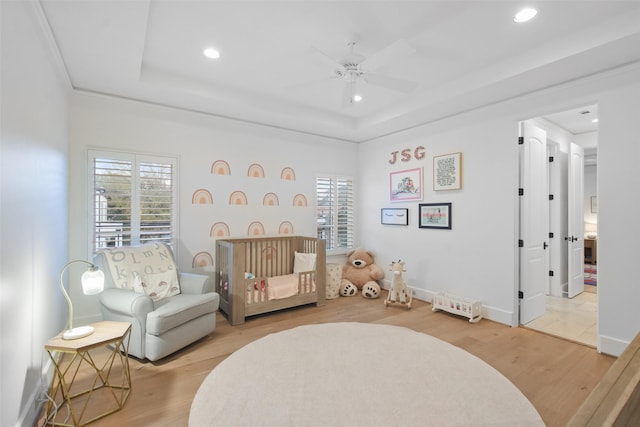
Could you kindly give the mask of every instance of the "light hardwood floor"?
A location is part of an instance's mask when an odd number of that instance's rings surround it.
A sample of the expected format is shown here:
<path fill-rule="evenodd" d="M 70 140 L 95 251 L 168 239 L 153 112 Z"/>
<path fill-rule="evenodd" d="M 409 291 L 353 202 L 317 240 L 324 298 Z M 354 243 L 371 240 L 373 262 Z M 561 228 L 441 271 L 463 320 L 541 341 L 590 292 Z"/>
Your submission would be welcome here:
<path fill-rule="evenodd" d="M 464 318 L 441 312 L 432 312 L 430 304 L 415 299 L 411 309 L 398 305 L 384 308 L 383 299 L 368 300 L 358 296 L 331 300 L 323 307 L 308 306 L 260 316 L 248 320 L 245 324 L 231 327 L 222 315 L 218 313 L 218 327 L 209 337 L 199 341 L 173 355 L 154 363 L 130 359 L 132 391 L 124 409 L 89 425 L 94 427 L 117 426 L 187 426 L 191 402 L 199 386 L 211 370 L 237 349 L 265 335 L 301 325 L 331 322 L 366 322 L 402 326 L 440 338 L 477 356 L 499 371 L 515 384 L 534 405 L 548 426 L 564 426 L 596 385 L 615 359 L 598 353 L 592 348 L 524 328 L 513 328 L 484 319 L 473 325 Z M 385 390 L 374 395 L 384 404 Z M 381 366 L 375 375 L 382 373 L 387 367 Z"/>

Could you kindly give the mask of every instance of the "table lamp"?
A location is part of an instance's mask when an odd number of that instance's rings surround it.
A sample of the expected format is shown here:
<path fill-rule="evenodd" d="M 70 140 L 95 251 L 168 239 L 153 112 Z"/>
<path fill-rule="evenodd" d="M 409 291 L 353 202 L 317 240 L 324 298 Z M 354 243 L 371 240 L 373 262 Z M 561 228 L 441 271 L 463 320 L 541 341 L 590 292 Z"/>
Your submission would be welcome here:
<path fill-rule="evenodd" d="M 586 238 L 591 239 L 596 239 L 597 237 L 597 224 L 588 222 L 584 223 L 585 234 Z"/>
<path fill-rule="evenodd" d="M 88 261 L 80 260 L 73 260 L 65 265 L 60 273 L 59 284 L 62 291 L 67 301 L 69 308 L 69 329 L 63 333 L 62 338 L 68 340 L 77 339 L 88 336 L 94 332 L 93 326 L 84 326 L 73 328 L 73 309 L 71 300 L 63 285 L 63 274 L 69 266 L 75 263 L 84 263 L 89 265 L 88 270 L 82 274 L 81 281 L 84 295 L 92 295 L 102 292 L 104 288 L 104 273 L 96 266 Z"/>

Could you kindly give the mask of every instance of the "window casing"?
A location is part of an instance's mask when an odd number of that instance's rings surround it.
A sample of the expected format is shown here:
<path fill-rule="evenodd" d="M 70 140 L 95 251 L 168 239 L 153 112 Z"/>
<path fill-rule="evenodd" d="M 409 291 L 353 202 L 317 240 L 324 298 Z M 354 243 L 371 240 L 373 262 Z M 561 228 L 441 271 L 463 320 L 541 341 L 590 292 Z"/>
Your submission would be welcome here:
<path fill-rule="evenodd" d="M 91 205 L 90 227 L 91 245 L 93 252 L 104 248 L 144 244 L 153 241 L 158 241 L 173 245 L 176 238 L 177 208 L 177 159 L 173 158 L 124 153 L 89 150 L 90 181 L 89 185 L 90 191 L 89 201 Z"/>
<path fill-rule="evenodd" d="M 326 240 L 326 251 L 337 252 L 346 251 L 354 248 L 354 233 L 353 228 L 354 206 L 353 179 L 349 177 L 342 177 L 327 175 L 321 175 L 316 178 L 317 233 L 318 238 Z"/>

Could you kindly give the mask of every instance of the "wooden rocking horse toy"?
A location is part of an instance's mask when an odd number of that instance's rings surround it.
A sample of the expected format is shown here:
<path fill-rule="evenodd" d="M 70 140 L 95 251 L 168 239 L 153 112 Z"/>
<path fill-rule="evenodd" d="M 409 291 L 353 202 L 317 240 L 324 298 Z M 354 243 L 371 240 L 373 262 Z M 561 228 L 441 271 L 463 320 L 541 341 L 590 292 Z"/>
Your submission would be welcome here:
<path fill-rule="evenodd" d="M 407 286 L 403 278 L 402 273 L 406 271 L 404 268 L 405 263 L 400 260 L 394 261 L 390 264 L 390 269 L 393 273 L 392 285 L 387 297 L 384 302 L 385 306 L 397 302 L 404 304 L 410 309 L 411 307 L 413 293 Z"/>

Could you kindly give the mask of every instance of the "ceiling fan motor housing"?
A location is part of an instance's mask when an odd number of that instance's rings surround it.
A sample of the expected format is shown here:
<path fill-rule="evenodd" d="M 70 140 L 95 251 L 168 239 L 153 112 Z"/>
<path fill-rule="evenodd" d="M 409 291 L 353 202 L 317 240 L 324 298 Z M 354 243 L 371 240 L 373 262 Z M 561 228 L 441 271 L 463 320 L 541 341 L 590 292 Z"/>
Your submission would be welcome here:
<path fill-rule="evenodd" d="M 353 77 L 351 76 L 359 77 L 363 75 L 363 73 L 360 69 L 359 64 L 355 63 L 346 63 L 342 64 L 344 68 L 335 70 L 335 75 L 340 78 L 347 77 Z"/>

